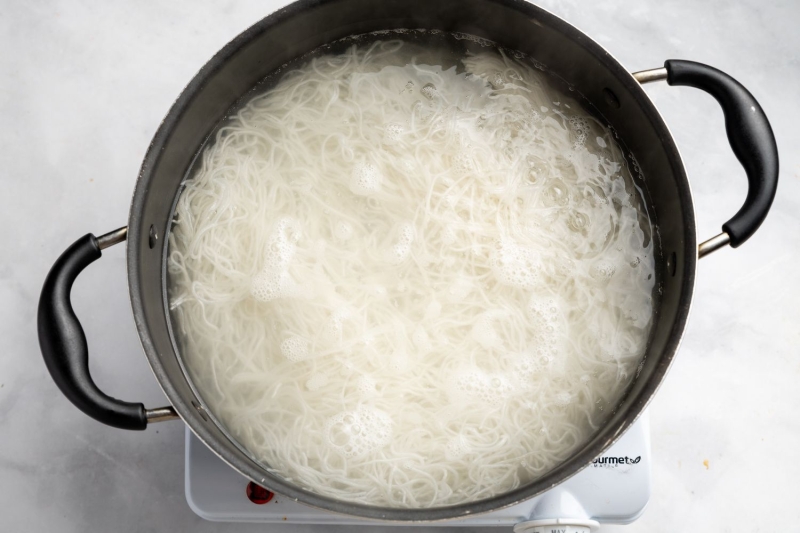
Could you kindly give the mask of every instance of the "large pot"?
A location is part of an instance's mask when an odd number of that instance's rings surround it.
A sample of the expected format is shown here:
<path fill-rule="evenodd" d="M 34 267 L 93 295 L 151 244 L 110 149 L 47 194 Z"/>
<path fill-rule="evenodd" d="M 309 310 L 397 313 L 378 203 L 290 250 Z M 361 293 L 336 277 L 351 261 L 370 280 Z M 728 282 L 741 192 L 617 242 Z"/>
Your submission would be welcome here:
<path fill-rule="evenodd" d="M 662 68 L 631 74 L 592 39 L 547 11 L 520 0 L 301 0 L 265 18 L 234 39 L 202 68 L 173 105 L 156 134 L 144 160 L 134 192 L 127 227 L 96 238 L 90 234 L 78 240 L 55 263 L 45 282 L 38 310 L 38 329 L 41 348 L 49 371 L 64 394 L 85 413 L 106 424 L 125 429 L 144 429 L 149 423 L 180 417 L 202 442 L 243 475 L 283 495 L 326 510 L 375 519 L 414 521 L 438 520 L 491 511 L 532 497 L 573 476 L 618 439 L 642 412 L 664 378 L 683 335 L 690 307 L 698 258 L 727 244 L 737 248 L 755 232 L 768 212 L 777 187 L 778 157 L 774 137 L 764 112 L 749 92 L 729 76 L 703 64 L 670 60 Z M 192 387 L 181 364 L 169 324 L 166 285 L 167 238 L 176 196 L 191 164 L 229 108 L 253 86 L 282 65 L 322 45 L 353 34 L 400 28 L 423 28 L 472 34 L 529 54 L 574 87 L 593 104 L 595 113 L 614 128 L 642 171 L 657 232 L 657 286 L 662 288 L 644 365 L 615 412 L 589 442 L 545 476 L 509 492 L 488 499 L 460 505 L 423 509 L 384 508 L 343 501 L 315 494 L 276 477 L 242 451 L 218 425 Z M 135 323 L 150 366 L 172 406 L 149 410 L 139 403 L 128 403 L 106 396 L 94 384 L 89 373 L 86 337 L 70 305 L 70 290 L 75 277 L 107 247 L 126 240 L 129 289 Z M 691 191 L 678 150 L 667 126 L 640 84 L 664 79 L 671 85 L 691 85 L 712 94 L 724 109 L 729 142 L 747 172 L 750 188 L 742 209 L 723 226 L 723 233 L 697 246 Z"/>

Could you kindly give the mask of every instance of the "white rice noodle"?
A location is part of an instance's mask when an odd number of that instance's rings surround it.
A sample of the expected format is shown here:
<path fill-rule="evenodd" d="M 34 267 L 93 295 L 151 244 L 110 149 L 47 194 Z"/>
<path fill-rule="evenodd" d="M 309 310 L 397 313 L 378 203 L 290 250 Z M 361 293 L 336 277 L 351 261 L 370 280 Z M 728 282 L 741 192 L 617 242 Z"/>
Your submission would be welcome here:
<path fill-rule="evenodd" d="M 221 129 L 180 197 L 170 243 L 170 298 L 186 364 L 209 409 L 255 457 L 283 477 L 320 494 L 369 504 L 416 508 L 468 502 L 504 492 L 542 476 L 586 442 L 614 408 L 642 359 L 651 323 L 654 262 L 648 223 L 637 207 L 639 199 L 613 135 L 525 59 L 512 59 L 492 48 L 464 58 L 458 69 L 417 63 L 401 41 L 384 41 L 315 59 L 285 75 L 273 89 L 252 99 Z"/>

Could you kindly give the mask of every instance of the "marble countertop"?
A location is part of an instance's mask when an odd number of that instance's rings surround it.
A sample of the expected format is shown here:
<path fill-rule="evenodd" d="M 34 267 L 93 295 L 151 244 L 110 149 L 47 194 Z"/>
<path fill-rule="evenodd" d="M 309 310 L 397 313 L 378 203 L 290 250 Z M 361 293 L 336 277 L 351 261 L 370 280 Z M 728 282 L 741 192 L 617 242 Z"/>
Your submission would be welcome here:
<path fill-rule="evenodd" d="M 143 155 L 164 114 L 190 78 L 226 42 L 279 5 L 280 1 L 8 2 L 0 10 L 0 172 L 3 206 L 0 212 L 0 474 L 0 531 L 231 531 L 315 531 L 314 527 L 219 524 L 201 521 L 187 506 L 183 490 L 183 423 L 156 424 L 144 432 L 127 432 L 102 426 L 81 414 L 59 393 L 43 366 L 36 338 L 35 311 L 41 284 L 52 262 L 67 245 L 86 232 L 103 233 L 124 225 L 134 184 Z M 795 262 L 800 258 L 800 133 L 797 101 L 800 84 L 800 4 L 795 1 L 608 0 L 601 2 L 543 0 L 541 4 L 590 34 L 632 71 L 660 66 L 666 58 L 686 58 L 711 64 L 735 76 L 758 98 L 770 119 L 780 146 L 781 182 L 772 212 L 756 236 L 739 250 L 725 249 L 700 262 L 692 314 L 684 342 L 666 381 L 651 405 L 654 485 L 652 499 L 642 518 L 631 526 L 604 526 L 603 532 L 744 531 L 786 531 L 800 529 L 799 405 L 800 287 Z M 123 247 L 114 247 L 78 279 L 72 294 L 91 346 L 91 369 L 100 387 L 118 397 L 156 406 L 166 402 L 143 356 L 130 314 Z M 646 87 L 674 133 L 692 183 L 700 239 L 709 238 L 739 207 L 747 191 L 744 174 L 726 143 L 722 115 L 711 98 L 695 90 L 658 84 Z"/>

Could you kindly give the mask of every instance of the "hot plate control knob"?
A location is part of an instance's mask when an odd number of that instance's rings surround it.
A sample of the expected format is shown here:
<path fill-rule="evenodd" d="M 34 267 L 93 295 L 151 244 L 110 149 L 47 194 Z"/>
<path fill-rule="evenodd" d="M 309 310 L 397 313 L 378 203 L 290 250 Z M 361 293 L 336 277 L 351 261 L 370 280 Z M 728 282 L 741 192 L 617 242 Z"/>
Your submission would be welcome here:
<path fill-rule="evenodd" d="M 249 482 L 246 489 L 246 494 L 249 500 L 255 504 L 260 505 L 266 504 L 272 500 L 274 496 L 274 493 L 258 485 L 253 482 Z"/>

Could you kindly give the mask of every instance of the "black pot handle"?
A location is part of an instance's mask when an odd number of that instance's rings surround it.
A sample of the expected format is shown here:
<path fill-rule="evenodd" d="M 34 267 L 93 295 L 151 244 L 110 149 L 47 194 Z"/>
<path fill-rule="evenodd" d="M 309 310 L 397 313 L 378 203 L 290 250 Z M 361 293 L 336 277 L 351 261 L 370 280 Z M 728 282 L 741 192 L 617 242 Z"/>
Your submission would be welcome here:
<path fill-rule="evenodd" d="M 778 183 L 779 161 L 776 141 L 770 124 L 760 105 L 748 90 L 728 74 L 705 64 L 683 60 L 666 60 L 664 68 L 635 73 L 634 77 L 642 83 L 665 79 L 669 85 L 688 86 L 700 89 L 708 93 L 718 101 L 724 113 L 727 134 L 731 148 L 745 170 L 749 185 L 745 202 L 736 214 L 722 226 L 723 233 L 700 245 L 700 257 L 727 244 L 737 248 L 753 235 L 765 219 L 774 199 Z"/>
<path fill-rule="evenodd" d="M 39 301 L 37 322 L 40 347 L 47 367 L 56 384 L 65 396 L 84 413 L 105 424 L 122 429 L 143 430 L 147 427 L 148 420 L 153 421 L 164 420 L 177 417 L 171 407 L 147 411 L 142 403 L 130 403 L 113 398 L 100 391 L 92 379 L 89 371 L 87 341 L 82 327 L 72 308 L 70 297 L 72 285 L 79 274 L 90 264 L 101 257 L 101 249 L 125 240 L 126 227 L 97 238 L 89 233 L 75 242 L 56 261 L 46 278 Z"/>

